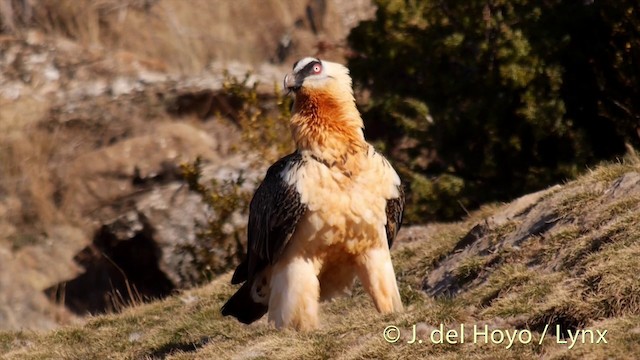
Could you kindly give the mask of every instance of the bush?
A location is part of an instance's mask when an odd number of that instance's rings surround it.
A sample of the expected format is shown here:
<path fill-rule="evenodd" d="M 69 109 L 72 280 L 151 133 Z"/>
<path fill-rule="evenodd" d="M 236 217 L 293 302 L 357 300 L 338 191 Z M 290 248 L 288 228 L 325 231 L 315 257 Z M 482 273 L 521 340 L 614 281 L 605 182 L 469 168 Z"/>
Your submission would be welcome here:
<path fill-rule="evenodd" d="M 291 114 L 292 98 L 283 93 L 278 84 L 274 84 L 273 94 L 261 96 L 257 89 L 260 84 L 256 82 L 250 83 L 251 74 L 249 73 L 241 80 L 224 72 L 223 92 L 231 103 L 236 104 L 237 111 L 225 114 L 237 124 L 241 132 L 244 149 L 236 147 L 236 151 L 250 149 L 260 155 L 260 165 L 270 165 L 281 157 L 293 151 L 293 141 L 290 134 L 289 121 Z"/>
<path fill-rule="evenodd" d="M 634 1 L 551 1 L 513 0 L 410 1 L 378 0 L 376 18 L 353 29 L 348 40 L 356 55 L 348 61 L 355 83 L 371 90 L 371 101 L 363 110 L 368 135 L 383 142 L 409 186 L 407 220 L 452 219 L 462 215 L 466 207 L 474 207 L 486 201 L 503 200 L 573 177 L 585 166 L 623 154 L 626 142 L 638 146 L 637 128 L 640 117 L 640 87 L 638 67 L 640 60 L 640 5 Z"/>

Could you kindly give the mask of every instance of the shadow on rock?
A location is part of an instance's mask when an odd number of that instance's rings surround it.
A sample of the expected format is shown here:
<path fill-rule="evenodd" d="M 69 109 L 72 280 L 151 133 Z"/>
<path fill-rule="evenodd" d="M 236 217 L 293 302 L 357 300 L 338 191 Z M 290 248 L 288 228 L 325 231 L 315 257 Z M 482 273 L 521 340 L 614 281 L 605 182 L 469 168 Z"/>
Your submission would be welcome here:
<path fill-rule="evenodd" d="M 75 313 L 81 315 L 117 311 L 125 306 L 138 303 L 148 299 L 161 298 L 169 295 L 175 286 L 159 268 L 160 250 L 153 238 L 153 230 L 144 217 L 139 218 L 142 227 L 122 239 L 119 234 L 132 231 L 125 223 L 119 222 L 102 226 L 96 234 L 92 244 L 77 254 L 74 260 L 87 270 L 72 281 L 58 283 L 44 292 Z"/>

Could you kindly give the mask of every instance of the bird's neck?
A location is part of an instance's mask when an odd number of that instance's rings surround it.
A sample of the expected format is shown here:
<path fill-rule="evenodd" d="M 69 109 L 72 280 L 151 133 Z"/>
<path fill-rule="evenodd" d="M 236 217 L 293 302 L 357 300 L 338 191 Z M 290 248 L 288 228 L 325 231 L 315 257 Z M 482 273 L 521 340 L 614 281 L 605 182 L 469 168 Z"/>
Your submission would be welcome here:
<path fill-rule="evenodd" d="M 367 153 L 368 145 L 364 139 L 363 128 L 363 123 L 354 101 L 353 96 L 349 93 L 341 93 L 334 91 L 306 91 L 304 89 L 296 94 L 290 126 L 298 151 L 307 152 L 317 159 L 329 165 L 346 166 L 350 159 L 356 155 Z"/>

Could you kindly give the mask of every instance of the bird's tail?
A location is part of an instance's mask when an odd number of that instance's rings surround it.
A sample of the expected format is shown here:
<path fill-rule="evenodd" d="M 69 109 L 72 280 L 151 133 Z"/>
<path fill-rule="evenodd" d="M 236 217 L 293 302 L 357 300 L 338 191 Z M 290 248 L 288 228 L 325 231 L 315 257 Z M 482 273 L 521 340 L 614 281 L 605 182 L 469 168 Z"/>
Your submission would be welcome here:
<path fill-rule="evenodd" d="M 237 318 L 241 323 L 249 324 L 258 320 L 267 313 L 268 307 L 267 305 L 260 303 L 254 301 L 251 295 L 251 286 L 247 280 L 241 287 L 223 306 L 221 309 L 222 316 L 226 316 L 230 315 Z"/>

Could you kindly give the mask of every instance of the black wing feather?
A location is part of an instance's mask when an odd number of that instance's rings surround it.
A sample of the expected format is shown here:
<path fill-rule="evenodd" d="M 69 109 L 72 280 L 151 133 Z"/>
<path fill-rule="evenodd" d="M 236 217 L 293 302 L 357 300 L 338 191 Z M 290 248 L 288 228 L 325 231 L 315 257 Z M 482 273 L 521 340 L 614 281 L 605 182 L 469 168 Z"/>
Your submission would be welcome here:
<path fill-rule="evenodd" d="M 388 243 L 390 249 L 400 228 L 402 224 L 403 215 L 404 211 L 405 197 L 404 190 L 402 185 L 398 186 L 399 196 L 400 197 L 396 198 L 387 200 L 386 208 L 387 222 L 385 226 Z"/>
<path fill-rule="evenodd" d="M 300 195 L 295 187 L 286 183 L 281 177 L 281 173 L 289 166 L 293 169 L 302 165 L 302 157 L 296 152 L 281 159 L 270 167 L 265 178 L 256 191 L 250 205 L 250 210 L 248 226 L 248 247 L 246 260 L 237 267 L 231 282 L 235 284 L 251 279 L 268 265 L 276 262 L 284 250 L 293 233 L 300 218 L 306 210 L 306 206 L 300 202 Z"/>

